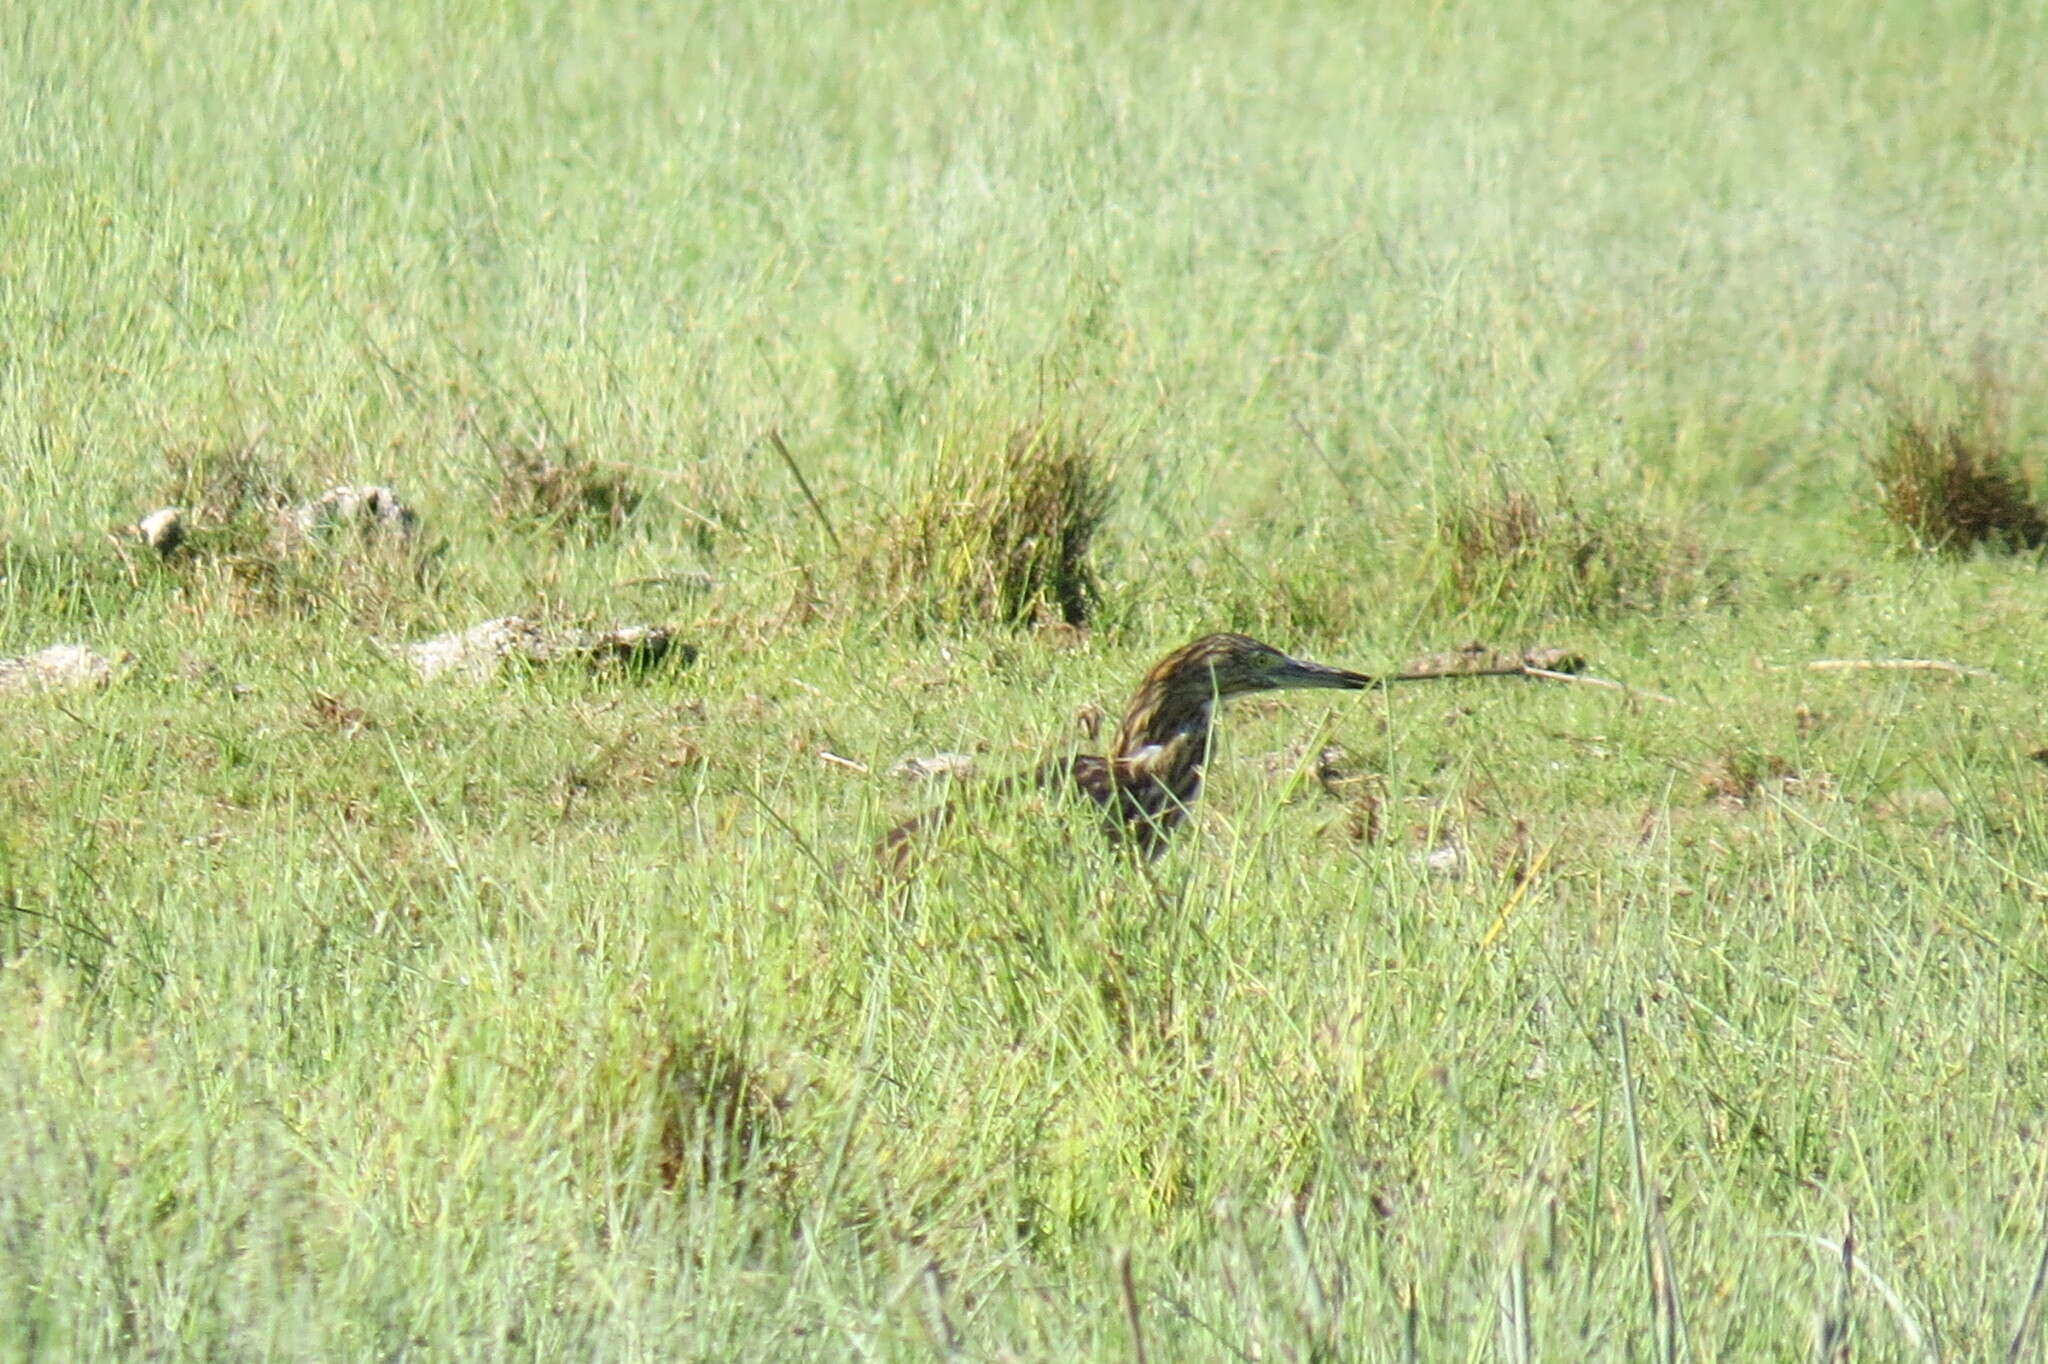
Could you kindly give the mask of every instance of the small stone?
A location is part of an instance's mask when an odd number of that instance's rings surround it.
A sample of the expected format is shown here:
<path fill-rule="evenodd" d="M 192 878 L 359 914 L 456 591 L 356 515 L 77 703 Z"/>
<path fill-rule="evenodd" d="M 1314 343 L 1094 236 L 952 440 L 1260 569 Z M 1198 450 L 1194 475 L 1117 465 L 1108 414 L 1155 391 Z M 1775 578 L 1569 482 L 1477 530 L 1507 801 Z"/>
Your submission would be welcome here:
<path fill-rule="evenodd" d="M 401 652 L 427 680 L 447 676 L 473 681 L 483 681 L 496 674 L 508 657 L 538 659 L 545 656 L 545 638 L 540 626 L 517 616 L 492 619 L 464 630 L 405 646 Z"/>
<path fill-rule="evenodd" d="M 138 521 L 131 530 L 150 548 L 166 558 L 185 542 L 186 534 L 181 508 L 165 507 L 150 513 Z"/>
<path fill-rule="evenodd" d="M 303 540 L 331 530 L 354 529 L 367 539 L 410 540 L 417 527 L 417 515 L 401 501 L 393 489 L 383 484 L 333 487 L 311 501 L 281 509 L 276 513 L 279 529 L 288 539 Z"/>
<path fill-rule="evenodd" d="M 0 659 L 0 692 L 20 692 L 93 689 L 106 686 L 112 680 L 116 662 L 82 645 L 61 644 L 48 647 L 34 654 Z"/>
<path fill-rule="evenodd" d="M 602 632 L 572 629 L 553 629 L 519 616 L 492 619 L 465 630 L 404 646 L 399 652 L 428 679 L 450 676 L 469 681 L 483 681 L 498 673 L 507 660 L 516 659 L 537 664 L 576 660 L 592 666 L 649 667 L 675 652 L 687 663 L 695 660 L 696 648 L 675 639 L 669 628 L 653 626 L 629 626 Z"/>
<path fill-rule="evenodd" d="M 890 769 L 890 775 L 904 780 L 921 781 L 942 778 L 959 778 L 971 775 L 976 764 L 972 755 L 954 752 L 942 752 L 930 755 L 907 757 Z"/>
<path fill-rule="evenodd" d="M 612 664 L 634 668 L 651 666 L 666 657 L 672 648 L 683 650 L 685 663 L 694 661 L 695 652 L 692 647 L 675 640 L 671 631 L 664 627 L 646 626 L 631 626 L 600 633 L 577 631 L 566 632 L 555 644 L 555 653 L 579 653 L 595 664 Z"/>
<path fill-rule="evenodd" d="M 1421 862 L 1430 875 L 1454 879 L 1463 876 L 1466 864 L 1466 854 L 1462 843 L 1453 838 L 1446 840 L 1419 857 Z"/>

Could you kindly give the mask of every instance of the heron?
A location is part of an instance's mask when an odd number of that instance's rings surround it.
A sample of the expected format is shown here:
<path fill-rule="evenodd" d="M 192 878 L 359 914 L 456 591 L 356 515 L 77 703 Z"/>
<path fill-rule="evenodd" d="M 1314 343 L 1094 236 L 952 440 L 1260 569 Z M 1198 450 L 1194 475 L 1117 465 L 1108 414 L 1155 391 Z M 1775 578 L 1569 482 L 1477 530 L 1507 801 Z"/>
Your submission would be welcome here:
<path fill-rule="evenodd" d="M 1157 859 L 1199 795 L 1217 707 L 1231 698 L 1261 691 L 1297 689 L 1363 690 L 1391 680 L 1299 659 L 1243 634 L 1219 633 L 1202 636 L 1167 655 L 1149 670 L 1126 710 L 1106 754 L 1078 754 L 1049 760 L 1029 775 L 1002 784 L 1001 791 L 1035 787 L 1061 796 L 1078 792 L 1099 808 L 1108 838 L 1148 859 Z M 959 803 L 953 802 L 912 818 L 888 831 L 878 851 L 899 873 L 909 868 L 919 839 L 952 821 Z"/>

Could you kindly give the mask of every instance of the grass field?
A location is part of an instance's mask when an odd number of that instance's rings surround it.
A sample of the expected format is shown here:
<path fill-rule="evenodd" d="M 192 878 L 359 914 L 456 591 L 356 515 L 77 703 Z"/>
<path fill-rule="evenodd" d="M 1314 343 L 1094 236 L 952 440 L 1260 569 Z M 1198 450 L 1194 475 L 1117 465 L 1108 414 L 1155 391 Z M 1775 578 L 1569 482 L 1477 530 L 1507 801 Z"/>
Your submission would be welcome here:
<path fill-rule="evenodd" d="M 21 7 L 0 21 L 0 655 L 71 640 L 129 658 L 106 689 L 0 699 L 0 1358 L 1529 1360 L 2040 1359 L 2048 1221 L 2048 782 L 2041 554 L 1903 546 L 1875 470 L 1906 428 L 1965 433 L 2039 490 L 2048 435 L 2047 9 L 2006 4 L 930 5 L 194 1 Z M 997 775 L 1077 742 L 1082 707 L 1117 710 L 1152 659 L 1218 628 L 1367 671 L 1466 643 L 1566 647 L 1633 692 L 1516 678 L 1240 702 L 1226 716 L 1203 805 L 1162 861 L 1135 866 L 1074 813 L 1029 802 L 953 829 L 906 888 L 877 881 L 873 840 L 944 792 L 888 775 L 902 758 L 960 750 Z M 1112 486 L 1084 629 L 1051 622 L 1052 600 L 994 601 L 980 521 L 1005 493 L 1007 442 L 1036 429 Z M 563 624 L 669 623 L 701 652 L 641 674 L 554 667 L 424 685 L 383 647 L 511 613 Z M 266 539 L 269 505 L 361 480 L 393 484 L 422 518 L 412 550 Z M 114 529 L 168 503 L 186 508 L 194 543 L 163 563 Z M 1905 658 L 1958 668 L 1809 670 L 1812 661 Z"/>

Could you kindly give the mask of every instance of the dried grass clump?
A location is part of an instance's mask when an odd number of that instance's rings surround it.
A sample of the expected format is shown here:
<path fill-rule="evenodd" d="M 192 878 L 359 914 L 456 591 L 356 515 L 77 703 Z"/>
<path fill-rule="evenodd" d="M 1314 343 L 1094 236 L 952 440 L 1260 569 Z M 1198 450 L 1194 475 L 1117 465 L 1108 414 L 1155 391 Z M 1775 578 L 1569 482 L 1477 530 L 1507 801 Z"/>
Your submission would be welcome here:
<path fill-rule="evenodd" d="M 123 531 L 166 561 L 175 559 L 188 565 L 202 561 L 225 561 L 272 552 L 278 513 L 298 500 L 301 492 L 286 459 L 256 439 L 242 444 L 189 447 L 165 452 L 166 474 L 149 513 Z"/>
<path fill-rule="evenodd" d="M 262 524 L 275 511 L 298 500 L 299 490 L 283 461 L 256 439 L 236 446 L 211 446 L 173 450 L 165 454 L 167 477 L 156 503 L 185 511 L 188 520 L 211 529 L 241 526 L 246 540 L 259 541 L 267 528 Z"/>
<path fill-rule="evenodd" d="M 1958 418 L 1947 420 L 1895 411 L 1889 421 L 1884 446 L 1870 459 L 1881 511 L 1906 547 L 1914 552 L 1959 554 L 1980 546 L 2007 551 L 2039 548 L 2048 543 L 2048 517 L 2034 498 L 2006 443 L 1997 404 L 1983 401 Z"/>
<path fill-rule="evenodd" d="M 141 568 L 136 547 L 172 572 L 186 600 L 246 616 L 311 615 L 340 606 L 361 620 L 381 620 L 422 586 L 440 549 L 421 544 L 419 518 L 392 487 L 380 484 L 334 485 L 307 500 L 292 473 L 293 459 L 254 440 L 240 445 L 175 449 L 164 454 L 167 476 L 158 493 L 163 504 L 117 532 L 131 576 Z"/>
<path fill-rule="evenodd" d="M 1717 755 L 1702 765 L 1698 773 L 1698 784 L 1702 800 L 1731 811 L 1744 809 L 1768 788 L 1797 778 L 1797 773 L 1791 763 L 1778 755 L 1746 750 L 1735 750 Z"/>
<path fill-rule="evenodd" d="M 763 1177 L 772 1191 L 787 1185 L 789 1165 L 777 1157 L 791 1097 L 786 1087 L 776 1086 L 732 1048 L 715 1039 L 692 1036 L 668 1047 L 655 1065 L 659 1177 L 666 1187 L 743 1192 Z"/>
<path fill-rule="evenodd" d="M 1432 541 L 1438 565 L 1433 592 L 1435 605 L 1455 614 L 1508 615 L 1524 620 L 1552 618 L 1593 619 L 1634 612 L 1724 602 L 1733 592 L 1733 576 L 1727 565 L 1681 528 L 1616 503 L 1586 504 L 1564 490 L 1545 498 L 1519 490 L 1456 500 L 1437 517 Z"/>
<path fill-rule="evenodd" d="M 879 537 L 872 558 L 890 589 L 921 599 L 926 616 L 945 622 L 986 622 L 1009 626 L 1050 623 L 1079 626 L 1088 622 L 1102 603 L 1101 585 L 1091 552 L 1114 501 L 1114 478 L 1109 459 L 1088 436 L 1076 429 L 1036 420 L 1012 431 L 993 454 L 976 440 L 954 439 L 943 447 Z"/>
<path fill-rule="evenodd" d="M 584 458 L 571 449 L 528 440 L 495 442 L 493 448 L 498 466 L 498 484 L 492 501 L 497 516 L 508 523 L 538 527 L 559 535 L 598 539 L 618 533 L 643 502 L 643 492 L 624 471 L 596 460 Z"/>
<path fill-rule="evenodd" d="M 166 456 L 168 476 L 162 490 L 164 504 L 121 530 L 166 561 L 230 560 L 239 557 L 287 558 L 318 547 L 355 557 L 370 549 L 414 549 L 420 519 L 393 488 L 382 484 L 336 485 L 307 500 L 302 498 L 283 460 L 253 442 L 240 446 L 170 451 Z"/>

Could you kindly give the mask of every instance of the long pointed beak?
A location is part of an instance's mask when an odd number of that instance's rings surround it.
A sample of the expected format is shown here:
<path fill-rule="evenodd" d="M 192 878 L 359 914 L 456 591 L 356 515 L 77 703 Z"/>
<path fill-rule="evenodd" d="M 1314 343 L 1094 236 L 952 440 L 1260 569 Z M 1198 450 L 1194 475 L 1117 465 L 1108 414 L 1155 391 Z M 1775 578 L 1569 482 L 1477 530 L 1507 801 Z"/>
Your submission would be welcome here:
<path fill-rule="evenodd" d="M 1369 688 L 1378 684 L 1379 679 L 1361 673 L 1306 661 L 1289 658 L 1270 675 L 1270 685 L 1283 689 L 1329 689 L 1356 690 Z"/>

